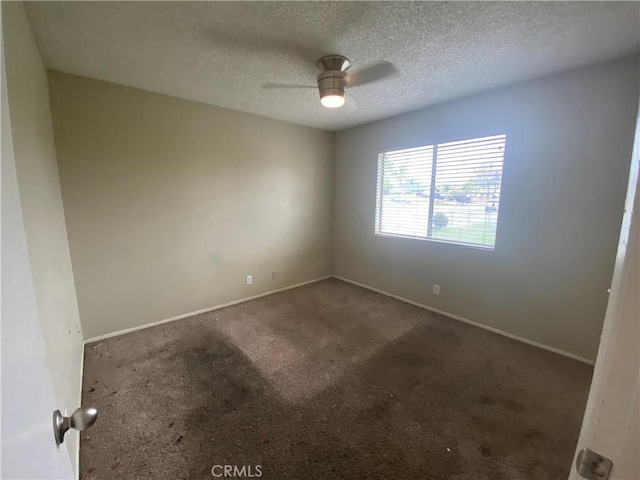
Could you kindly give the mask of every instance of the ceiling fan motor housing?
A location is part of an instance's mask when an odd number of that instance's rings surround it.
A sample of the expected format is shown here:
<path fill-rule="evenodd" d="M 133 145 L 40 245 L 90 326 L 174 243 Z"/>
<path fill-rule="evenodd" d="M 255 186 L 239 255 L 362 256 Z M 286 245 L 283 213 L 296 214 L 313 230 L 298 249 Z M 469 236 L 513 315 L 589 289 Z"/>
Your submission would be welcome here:
<path fill-rule="evenodd" d="M 321 100 L 325 97 L 333 96 L 344 97 L 346 85 L 346 70 L 351 66 L 349 61 L 344 55 L 327 55 L 317 60 L 316 65 L 321 72 L 317 77 L 317 82 Z"/>
<path fill-rule="evenodd" d="M 323 71 L 317 77 L 317 81 L 320 97 L 321 99 L 326 96 L 334 95 L 343 97 L 344 95 L 346 84 L 346 73 L 341 71 Z"/>

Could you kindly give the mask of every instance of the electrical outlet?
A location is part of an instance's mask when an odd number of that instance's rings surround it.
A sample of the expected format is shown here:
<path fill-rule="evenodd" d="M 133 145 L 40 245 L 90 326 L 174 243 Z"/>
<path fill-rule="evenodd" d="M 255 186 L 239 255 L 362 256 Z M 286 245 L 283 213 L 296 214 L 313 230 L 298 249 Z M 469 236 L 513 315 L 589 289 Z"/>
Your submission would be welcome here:
<path fill-rule="evenodd" d="M 272 280 L 274 280 L 278 278 L 278 272 L 274 271 L 272 271 Z"/>
<path fill-rule="evenodd" d="M 436 284 L 433 284 L 433 294 L 438 295 L 440 294 L 440 285 Z"/>
<path fill-rule="evenodd" d="M 252 275 L 247 275 L 246 280 L 247 285 L 251 285 L 253 283 L 252 279 Z"/>

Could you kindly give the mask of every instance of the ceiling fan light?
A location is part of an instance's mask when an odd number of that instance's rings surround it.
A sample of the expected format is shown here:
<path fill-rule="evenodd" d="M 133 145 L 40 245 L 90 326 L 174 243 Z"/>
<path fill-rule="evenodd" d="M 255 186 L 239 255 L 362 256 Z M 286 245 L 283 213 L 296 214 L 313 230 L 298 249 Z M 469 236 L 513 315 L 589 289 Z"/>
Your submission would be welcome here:
<path fill-rule="evenodd" d="M 345 96 L 332 94 L 333 95 L 326 95 L 321 98 L 321 102 L 324 107 L 329 108 L 338 108 L 343 106 L 345 102 Z"/>

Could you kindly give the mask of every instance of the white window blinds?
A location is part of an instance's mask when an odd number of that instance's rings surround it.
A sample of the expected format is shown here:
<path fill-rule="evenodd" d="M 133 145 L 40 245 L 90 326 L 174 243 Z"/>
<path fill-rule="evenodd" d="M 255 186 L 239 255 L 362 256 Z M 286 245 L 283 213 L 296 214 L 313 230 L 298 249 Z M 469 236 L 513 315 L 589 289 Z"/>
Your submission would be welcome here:
<path fill-rule="evenodd" d="M 494 248 L 499 210 L 501 181 L 506 141 L 506 134 L 381 153 L 378 162 L 378 177 L 375 232 L 381 234 L 431 239 Z"/>

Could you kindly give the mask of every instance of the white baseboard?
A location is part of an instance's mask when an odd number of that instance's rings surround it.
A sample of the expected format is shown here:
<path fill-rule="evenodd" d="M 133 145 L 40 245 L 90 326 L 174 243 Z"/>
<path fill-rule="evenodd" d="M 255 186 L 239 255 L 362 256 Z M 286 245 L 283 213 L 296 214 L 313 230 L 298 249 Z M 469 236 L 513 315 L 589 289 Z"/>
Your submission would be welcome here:
<path fill-rule="evenodd" d="M 303 282 L 249 297 L 247 297 L 211 307 L 187 313 L 166 319 L 106 334 L 94 337 L 84 340 L 84 345 L 91 343 L 144 329 L 178 320 L 224 308 L 274 294 L 324 280 L 332 277 L 332 275 L 326 276 Z"/>
<path fill-rule="evenodd" d="M 256 295 L 229 302 L 219 305 L 183 314 L 166 319 L 94 337 L 84 340 L 84 345 L 91 343 L 163 324 L 234 305 L 313 283 L 332 277 L 384 295 L 447 317 L 509 338 L 533 346 L 594 366 L 594 361 L 569 352 L 509 333 L 499 329 L 413 301 L 367 285 L 336 275 L 329 275 Z M 83 366 L 84 364 L 84 348 L 83 350 Z"/>
<path fill-rule="evenodd" d="M 559 354 L 590 365 L 595 365 L 594 361 L 566 351 L 530 340 L 526 338 L 518 336 L 484 324 L 480 323 L 443 311 L 413 301 L 390 293 L 346 278 L 337 275 L 333 275 L 334 278 L 338 279 L 381 294 L 430 311 L 461 322 L 507 337 L 520 342 L 546 350 L 554 353 Z"/>

